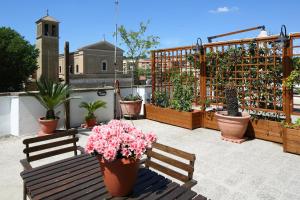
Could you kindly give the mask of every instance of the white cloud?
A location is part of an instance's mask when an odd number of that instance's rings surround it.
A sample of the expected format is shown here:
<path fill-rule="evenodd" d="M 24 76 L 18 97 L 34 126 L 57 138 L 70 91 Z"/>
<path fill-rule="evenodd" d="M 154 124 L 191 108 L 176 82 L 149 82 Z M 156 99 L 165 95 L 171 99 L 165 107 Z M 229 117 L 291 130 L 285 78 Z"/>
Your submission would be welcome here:
<path fill-rule="evenodd" d="M 229 7 L 225 6 L 223 7 L 218 7 L 218 8 L 214 10 L 211 10 L 208 12 L 212 13 L 216 13 L 214 14 L 219 13 L 225 13 L 237 11 L 240 9 L 237 7 Z"/>

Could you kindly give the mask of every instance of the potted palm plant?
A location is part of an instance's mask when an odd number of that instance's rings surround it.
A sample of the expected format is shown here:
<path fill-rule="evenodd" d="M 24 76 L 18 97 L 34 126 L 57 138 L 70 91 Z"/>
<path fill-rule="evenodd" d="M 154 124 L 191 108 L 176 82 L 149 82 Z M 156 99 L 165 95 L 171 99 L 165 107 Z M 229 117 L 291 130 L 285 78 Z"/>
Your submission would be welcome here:
<path fill-rule="evenodd" d="M 217 123 L 222 135 L 222 139 L 227 140 L 233 142 L 240 143 L 244 141 L 243 137 L 247 128 L 250 117 L 250 115 L 246 112 L 239 112 L 238 98 L 236 85 L 232 82 L 230 81 L 225 87 L 225 95 L 227 106 L 227 111 L 219 111 L 215 113 L 216 119 L 217 119 Z"/>
<path fill-rule="evenodd" d="M 55 112 L 55 108 L 56 108 L 60 105 L 71 99 L 72 98 L 67 98 L 71 92 L 70 86 L 66 84 L 58 83 L 56 83 L 50 80 L 42 79 L 41 80 L 36 82 L 37 87 L 39 92 L 38 93 L 28 92 L 28 94 L 34 97 L 40 102 L 42 106 L 46 108 L 46 115 L 43 117 L 39 118 L 39 122 L 41 127 L 41 129 L 38 134 L 40 136 L 53 133 L 56 129 L 59 118 L 59 117 L 56 116 Z"/>
<path fill-rule="evenodd" d="M 94 112 L 98 109 L 103 107 L 104 109 L 106 106 L 106 102 L 105 102 L 101 100 L 96 100 L 98 101 L 88 102 L 81 102 L 79 106 L 81 108 L 85 108 L 87 111 L 87 113 L 85 117 L 85 126 L 89 128 L 95 126 L 97 123 L 96 117 Z"/>

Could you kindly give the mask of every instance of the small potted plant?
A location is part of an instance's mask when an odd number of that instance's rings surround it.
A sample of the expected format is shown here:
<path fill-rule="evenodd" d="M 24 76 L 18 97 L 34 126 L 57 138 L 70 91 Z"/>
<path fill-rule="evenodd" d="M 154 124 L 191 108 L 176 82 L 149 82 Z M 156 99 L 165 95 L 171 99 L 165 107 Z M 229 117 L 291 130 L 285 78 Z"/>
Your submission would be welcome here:
<path fill-rule="evenodd" d="M 136 95 L 131 94 L 127 96 L 126 96 L 121 100 L 120 101 L 120 105 L 122 113 L 123 116 L 128 117 L 138 117 L 141 110 L 142 102 L 142 98 L 138 94 Z"/>
<path fill-rule="evenodd" d="M 227 106 L 227 111 L 217 111 L 215 114 L 217 121 L 217 123 L 222 135 L 222 139 L 233 142 L 237 143 L 241 143 L 246 139 L 243 139 L 245 133 L 250 119 L 250 115 L 246 112 L 239 112 L 238 98 L 237 93 L 237 88 L 235 84 L 231 81 L 225 86 L 225 95 Z"/>
<path fill-rule="evenodd" d="M 283 140 L 283 146 L 284 152 L 289 152 L 291 153 L 300 154 L 300 118 L 298 118 L 295 122 L 295 123 L 290 124 L 286 124 L 284 125 Z"/>
<path fill-rule="evenodd" d="M 111 120 L 107 125 L 95 126 L 92 130 L 92 134 L 88 137 L 87 144 L 85 149 L 87 153 L 97 156 L 101 169 L 103 175 L 104 183 L 109 193 L 113 196 L 125 196 L 131 192 L 135 183 L 139 166 L 139 162 L 145 152 L 146 152 L 147 148 L 151 148 L 152 143 L 156 141 L 156 135 L 153 133 L 144 133 L 133 126 L 123 121 L 117 120 Z"/>
<path fill-rule="evenodd" d="M 95 111 L 100 108 L 105 108 L 107 103 L 101 100 L 96 100 L 98 101 L 88 102 L 81 102 L 79 106 L 81 108 L 85 108 L 87 110 L 87 114 L 85 116 L 85 126 L 88 128 L 94 127 L 97 123 L 96 117 L 95 115 Z"/>
<path fill-rule="evenodd" d="M 39 92 L 38 93 L 30 92 L 26 92 L 30 95 L 34 97 L 40 102 L 42 106 L 46 108 L 46 115 L 43 117 L 39 118 L 39 122 L 41 127 L 41 129 L 38 134 L 40 136 L 53 133 L 55 130 L 57 126 L 59 118 L 55 114 L 55 108 L 56 108 L 60 105 L 71 99 L 72 98 L 67 98 L 68 94 L 69 96 L 71 92 L 70 86 L 66 84 L 58 83 L 56 83 L 50 80 L 42 79 L 41 80 L 36 82 L 37 87 Z"/>

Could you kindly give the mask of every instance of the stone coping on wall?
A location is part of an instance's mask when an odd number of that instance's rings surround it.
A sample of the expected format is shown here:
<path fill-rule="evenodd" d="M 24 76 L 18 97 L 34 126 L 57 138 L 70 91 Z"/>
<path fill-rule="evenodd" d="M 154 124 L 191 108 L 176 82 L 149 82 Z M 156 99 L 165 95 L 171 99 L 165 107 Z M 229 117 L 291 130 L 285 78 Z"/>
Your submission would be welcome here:
<path fill-rule="evenodd" d="M 76 88 L 72 89 L 74 93 L 75 92 L 88 92 L 102 90 L 114 90 L 114 87 L 110 86 L 106 86 L 108 87 L 91 88 Z M 25 96 L 29 95 L 25 92 L 6 92 L 4 93 L 0 93 L 0 97 L 3 96 Z M 148 88 L 153 87 L 150 85 L 133 85 L 133 88 Z M 120 86 L 120 89 L 131 88 L 130 86 Z M 39 91 L 32 91 L 33 93 L 37 93 Z"/>

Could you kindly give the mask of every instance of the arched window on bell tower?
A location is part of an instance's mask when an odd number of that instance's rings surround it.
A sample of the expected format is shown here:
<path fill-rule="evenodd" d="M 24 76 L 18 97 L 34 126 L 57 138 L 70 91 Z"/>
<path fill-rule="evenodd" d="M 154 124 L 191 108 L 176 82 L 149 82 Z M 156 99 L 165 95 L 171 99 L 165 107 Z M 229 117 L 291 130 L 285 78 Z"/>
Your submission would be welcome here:
<path fill-rule="evenodd" d="M 44 35 L 47 36 L 49 35 L 49 24 L 45 23 L 47 24 L 44 24 Z"/>
<path fill-rule="evenodd" d="M 50 35 L 56 37 L 57 36 L 56 25 L 52 25 L 52 31 L 51 32 L 53 33 Z"/>

